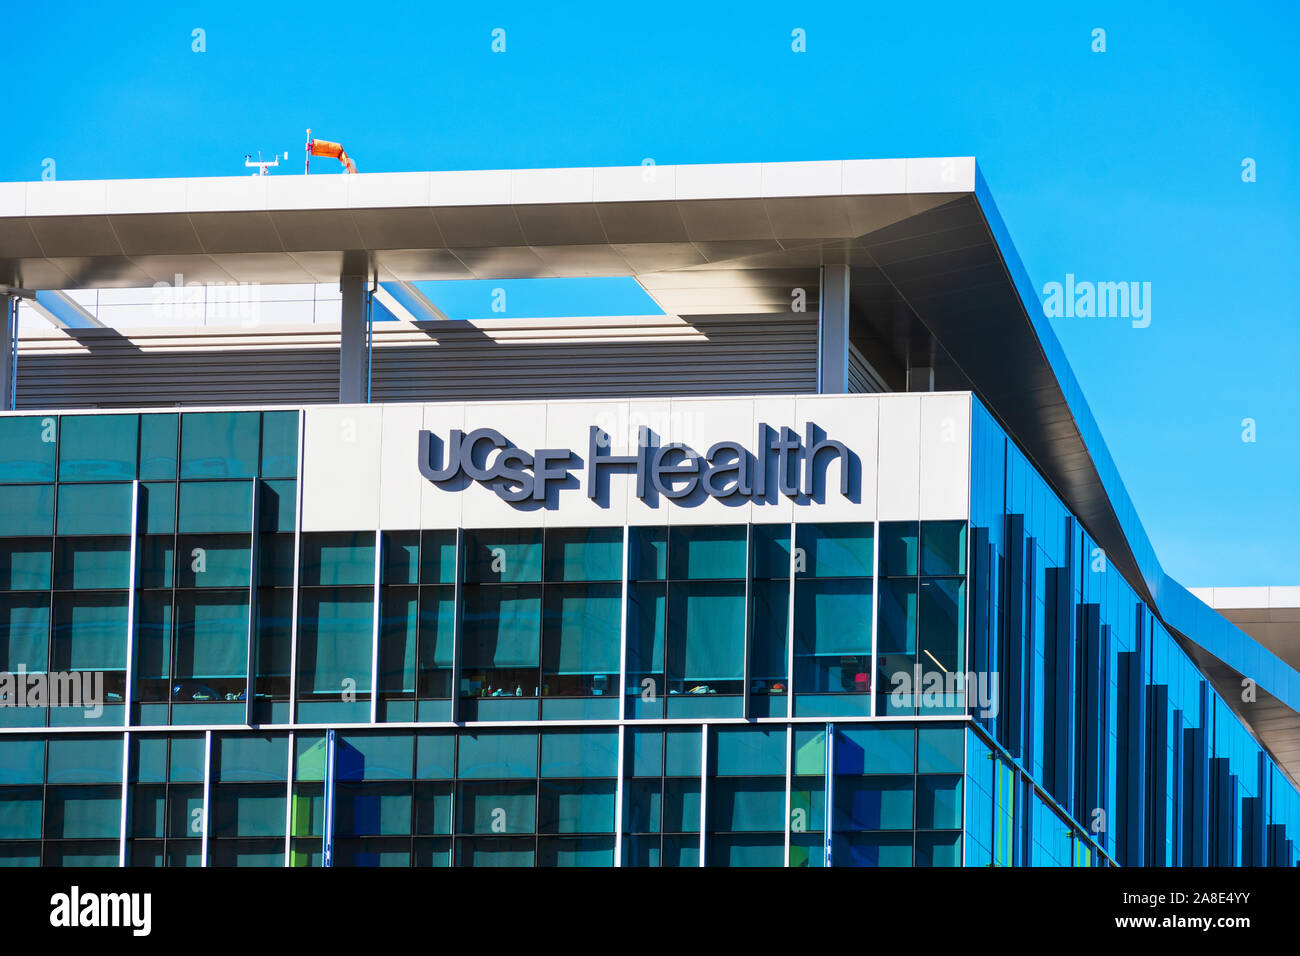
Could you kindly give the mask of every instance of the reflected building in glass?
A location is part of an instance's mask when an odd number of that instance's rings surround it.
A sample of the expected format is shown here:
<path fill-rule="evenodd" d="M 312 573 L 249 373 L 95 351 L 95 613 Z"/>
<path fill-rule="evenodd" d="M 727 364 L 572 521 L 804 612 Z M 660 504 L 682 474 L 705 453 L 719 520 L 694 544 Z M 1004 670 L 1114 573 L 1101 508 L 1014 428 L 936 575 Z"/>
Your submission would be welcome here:
<path fill-rule="evenodd" d="M 365 289 L 375 344 L 367 358 L 368 396 L 271 402 L 258 372 L 176 406 L 146 396 L 140 366 L 98 386 L 81 356 L 50 359 L 86 400 L 50 392 L 20 348 L 14 410 L 0 412 L 0 864 L 16 866 L 1294 866 L 1300 859 L 1300 802 L 1286 748 L 1300 702 L 1300 674 L 1163 575 L 1049 327 L 1033 310 L 1021 268 L 977 170 L 957 159 L 956 177 L 872 185 L 841 163 L 835 188 L 789 185 L 818 171 L 780 170 L 790 195 L 639 197 L 589 203 L 606 237 L 548 241 L 540 224 L 569 222 L 541 195 L 513 220 L 536 243 L 649 256 L 679 224 L 698 257 L 722 256 L 721 241 L 757 243 L 754 260 L 711 275 L 721 289 L 747 288 L 724 315 L 688 307 L 689 274 L 636 272 L 679 312 L 653 336 L 637 321 L 502 320 L 497 340 L 472 322 L 405 317 L 400 340 L 383 303 L 419 304 L 398 286 Z M 754 202 L 767 209 L 762 229 L 850 235 L 807 241 L 815 266 L 744 233 Z M 434 218 L 474 248 L 521 247 L 466 213 L 432 205 Z M 758 287 L 803 278 L 815 295 L 811 312 L 755 305 Z M 201 393 L 205 345 L 188 344 L 140 362 L 189 362 Z M 349 319 L 346 284 L 338 335 L 346 379 Z"/>

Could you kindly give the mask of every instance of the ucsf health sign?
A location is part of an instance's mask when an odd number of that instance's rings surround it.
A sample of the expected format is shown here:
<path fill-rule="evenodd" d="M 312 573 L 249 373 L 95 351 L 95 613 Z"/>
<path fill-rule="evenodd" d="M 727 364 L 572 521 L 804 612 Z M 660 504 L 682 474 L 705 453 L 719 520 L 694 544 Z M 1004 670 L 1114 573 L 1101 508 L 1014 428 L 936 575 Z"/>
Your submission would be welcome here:
<path fill-rule="evenodd" d="M 608 433 L 591 425 L 585 457 L 571 448 L 544 448 L 528 451 L 518 447 L 497 429 L 451 430 L 446 438 L 426 429 L 419 432 L 419 470 L 433 484 L 451 491 L 461 490 L 471 481 L 483 484 L 506 501 L 521 506 L 553 506 L 561 490 L 583 488 L 588 498 L 599 503 L 607 500 L 610 474 L 634 474 L 636 497 L 653 505 L 659 497 L 685 503 L 706 499 L 770 501 L 782 495 L 800 503 L 825 500 L 828 476 L 834 479 L 840 496 L 858 500 L 861 468 L 857 456 L 842 442 L 828 437 L 815 423 L 807 422 L 801 435 L 793 429 L 759 423 L 753 450 L 738 441 L 720 441 L 701 452 L 682 442 L 660 443 L 652 429 L 641 426 L 635 455 L 612 455 Z"/>

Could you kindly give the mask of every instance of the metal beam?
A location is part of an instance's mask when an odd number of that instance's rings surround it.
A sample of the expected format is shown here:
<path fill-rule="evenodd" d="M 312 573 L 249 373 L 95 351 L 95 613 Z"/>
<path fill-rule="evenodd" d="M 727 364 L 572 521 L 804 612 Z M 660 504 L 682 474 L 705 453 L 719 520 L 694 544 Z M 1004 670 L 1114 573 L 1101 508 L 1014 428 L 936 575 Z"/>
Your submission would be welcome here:
<path fill-rule="evenodd" d="M 0 291 L 0 411 L 11 410 L 15 407 L 16 379 L 17 303 L 17 296 L 6 291 Z"/>
<path fill-rule="evenodd" d="M 820 304 L 818 392 L 825 394 L 840 394 L 849 392 L 848 373 L 849 337 L 849 290 L 850 270 L 848 265 L 827 265 L 822 267 Z"/>
<path fill-rule="evenodd" d="M 366 325 L 365 304 L 365 277 L 361 275 L 346 275 L 341 278 L 342 303 L 341 314 L 339 392 L 339 404 L 360 404 L 368 401 L 369 341 Z"/>

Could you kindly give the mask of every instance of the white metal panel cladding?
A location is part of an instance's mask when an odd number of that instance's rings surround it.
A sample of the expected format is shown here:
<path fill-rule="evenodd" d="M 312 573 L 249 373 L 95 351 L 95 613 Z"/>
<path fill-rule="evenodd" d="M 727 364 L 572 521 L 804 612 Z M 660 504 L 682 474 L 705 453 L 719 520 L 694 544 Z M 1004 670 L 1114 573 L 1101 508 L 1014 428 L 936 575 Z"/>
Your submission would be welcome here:
<path fill-rule="evenodd" d="M 423 406 L 311 406 L 304 411 L 303 528 L 304 532 L 411 528 L 586 527 L 631 524 L 738 524 L 805 520 L 846 521 L 903 518 L 964 518 L 968 515 L 970 400 L 963 392 L 916 395 L 763 396 L 728 399 L 663 399 L 655 401 L 580 401 L 430 404 Z M 777 453 L 768 455 L 766 494 L 717 498 L 702 493 L 675 501 L 650 489 L 643 499 L 637 496 L 635 468 L 601 465 L 596 469 L 595 500 L 589 496 L 591 426 L 599 427 L 610 439 L 601 456 L 636 455 L 639 428 L 650 428 L 657 446 L 679 441 L 702 455 L 718 442 L 734 442 L 756 455 L 760 425 L 792 429 L 806 450 L 808 424 L 816 425 L 816 439 L 842 442 L 850 452 L 849 495 L 840 494 L 841 456 L 829 450 L 819 454 L 813 495 L 788 496 L 776 490 Z M 491 427 L 520 450 L 567 449 L 576 453 L 566 476 L 548 483 L 545 500 L 513 504 L 463 473 L 437 484 L 420 475 L 417 442 L 421 428 L 436 435 L 443 456 L 453 430 L 469 431 Z M 481 465 L 495 458 L 485 444 L 478 452 Z M 756 484 L 756 467 L 747 477 Z"/>

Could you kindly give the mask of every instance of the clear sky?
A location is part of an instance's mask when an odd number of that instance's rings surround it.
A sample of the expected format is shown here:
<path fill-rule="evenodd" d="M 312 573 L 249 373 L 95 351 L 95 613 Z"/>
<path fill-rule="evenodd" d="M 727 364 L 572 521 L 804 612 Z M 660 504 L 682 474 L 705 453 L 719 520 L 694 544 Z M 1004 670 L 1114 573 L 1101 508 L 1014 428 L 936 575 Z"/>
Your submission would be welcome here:
<path fill-rule="evenodd" d="M 1300 291 L 1300 6 L 1287 0 L 1264 3 L 800 3 L 715 5 L 671 3 L 394 4 L 318 1 L 299 4 L 9 4 L 5 16 L 6 125 L 0 152 L 0 180 L 38 180 L 49 158 L 59 179 L 242 175 L 244 154 L 290 152 L 289 170 L 299 172 L 305 131 L 343 143 L 362 171 L 732 162 L 976 155 L 1035 287 L 1066 279 L 1151 282 L 1151 323 L 1142 329 L 1119 317 L 1052 320 L 1165 569 L 1186 585 L 1300 584 Z M 492 30 L 505 30 L 505 53 L 492 53 Z M 805 30 L 806 52 L 792 51 L 794 29 Z M 1254 160 L 1256 182 L 1241 179 L 1246 158 Z M 1105 52 L 1093 52 L 1097 28 L 1105 30 Z M 1254 420 L 1254 442 L 1243 441 L 1244 419 Z M 193 52 L 195 28 L 203 30 L 204 52 Z"/>

